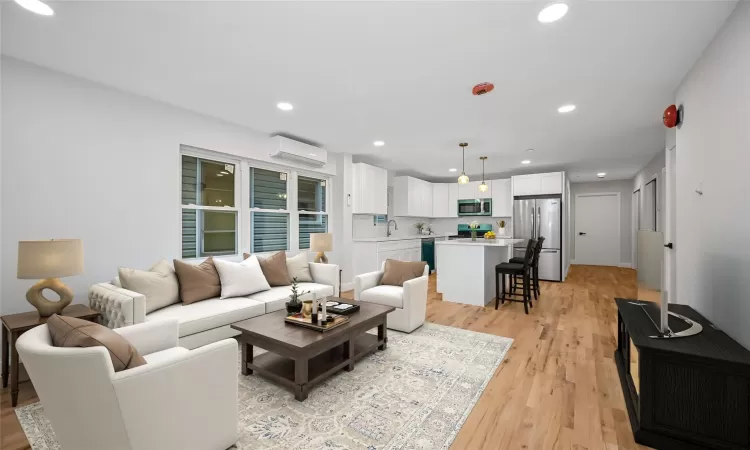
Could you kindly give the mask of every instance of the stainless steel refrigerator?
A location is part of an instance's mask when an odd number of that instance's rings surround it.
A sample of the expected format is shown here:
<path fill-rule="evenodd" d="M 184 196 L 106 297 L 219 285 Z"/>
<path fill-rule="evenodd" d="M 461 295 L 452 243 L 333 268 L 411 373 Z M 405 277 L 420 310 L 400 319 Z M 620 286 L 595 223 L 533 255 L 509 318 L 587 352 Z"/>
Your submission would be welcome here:
<path fill-rule="evenodd" d="M 543 280 L 562 281 L 562 202 L 560 196 L 544 196 L 542 197 L 522 197 L 514 199 L 513 236 L 517 239 L 524 239 L 524 242 L 514 245 L 514 256 L 523 257 L 529 239 L 536 239 L 541 236 L 545 238 L 539 261 L 539 278 Z"/>

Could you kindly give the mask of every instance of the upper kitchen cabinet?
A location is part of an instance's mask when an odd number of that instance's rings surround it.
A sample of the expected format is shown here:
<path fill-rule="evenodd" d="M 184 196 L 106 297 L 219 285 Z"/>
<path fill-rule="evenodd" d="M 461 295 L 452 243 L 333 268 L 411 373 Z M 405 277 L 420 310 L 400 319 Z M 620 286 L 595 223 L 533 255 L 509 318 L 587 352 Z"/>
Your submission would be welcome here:
<path fill-rule="evenodd" d="M 511 179 L 501 179 L 497 180 L 492 180 L 491 186 L 492 200 L 492 217 L 511 217 L 513 208 L 511 185 Z"/>
<path fill-rule="evenodd" d="M 562 194 L 564 172 L 547 173 L 524 175 L 516 176 L 512 177 L 512 188 L 514 196 L 539 195 L 558 194 Z"/>
<path fill-rule="evenodd" d="M 457 217 L 458 183 L 434 183 L 432 186 L 432 200 L 433 208 L 431 217 L 436 218 L 446 218 Z"/>
<path fill-rule="evenodd" d="M 422 217 L 426 218 L 433 217 L 433 187 L 431 183 L 413 177 L 403 176 L 394 178 L 393 202 L 394 206 L 393 212 L 394 216 L 409 217 Z"/>
<path fill-rule="evenodd" d="M 481 180 L 479 181 L 471 181 L 466 184 L 458 184 L 458 200 L 464 200 L 491 198 L 491 180 L 485 180 L 486 183 L 490 188 L 487 192 L 483 192 L 479 191 L 479 185 L 481 184 Z"/>
<path fill-rule="evenodd" d="M 353 214 L 366 214 L 383 215 L 387 214 L 388 205 L 387 194 L 388 186 L 387 171 L 381 168 L 362 163 L 353 163 L 353 193 L 352 210 Z"/>

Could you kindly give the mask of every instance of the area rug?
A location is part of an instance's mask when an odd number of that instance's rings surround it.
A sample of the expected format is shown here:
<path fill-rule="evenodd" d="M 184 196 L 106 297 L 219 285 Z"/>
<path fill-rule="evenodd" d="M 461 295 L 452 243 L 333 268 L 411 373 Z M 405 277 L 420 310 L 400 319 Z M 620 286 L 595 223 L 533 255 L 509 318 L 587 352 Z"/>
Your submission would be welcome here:
<path fill-rule="evenodd" d="M 513 342 L 508 338 L 427 323 L 411 334 L 389 331 L 388 350 L 376 352 L 358 362 L 352 372 L 341 372 L 313 389 L 305 402 L 296 402 L 291 392 L 257 376 L 239 376 L 239 441 L 236 447 L 241 450 L 258 449 L 445 449 L 449 447 Z M 17 416 L 33 450 L 60 449 L 39 402 L 16 409 Z"/>

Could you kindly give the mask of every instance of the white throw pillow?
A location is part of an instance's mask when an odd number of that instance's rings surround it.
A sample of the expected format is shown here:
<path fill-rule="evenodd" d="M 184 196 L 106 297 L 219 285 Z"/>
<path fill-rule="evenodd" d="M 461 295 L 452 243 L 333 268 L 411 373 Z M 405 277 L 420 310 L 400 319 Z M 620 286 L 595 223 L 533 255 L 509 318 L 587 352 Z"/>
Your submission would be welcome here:
<path fill-rule="evenodd" d="M 256 255 L 251 255 L 250 257 L 239 263 L 227 261 L 219 259 L 214 259 L 214 263 L 219 274 L 221 285 L 221 298 L 239 297 L 267 290 L 271 288 L 263 273 Z"/>
<path fill-rule="evenodd" d="M 289 278 L 292 279 L 296 278 L 298 282 L 314 282 L 309 267 L 307 252 L 303 252 L 293 257 L 287 257 L 286 262 Z"/>
<path fill-rule="evenodd" d="M 163 258 L 147 271 L 127 268 L 119 268 L 118 271 L 120 284 L 125 289 L 136 292 L 145 296 L 146 300 L 146 312 L 147 314 L 153 311 L 179 302 L 179 283 L 175 273 L 169 262 Z"/>

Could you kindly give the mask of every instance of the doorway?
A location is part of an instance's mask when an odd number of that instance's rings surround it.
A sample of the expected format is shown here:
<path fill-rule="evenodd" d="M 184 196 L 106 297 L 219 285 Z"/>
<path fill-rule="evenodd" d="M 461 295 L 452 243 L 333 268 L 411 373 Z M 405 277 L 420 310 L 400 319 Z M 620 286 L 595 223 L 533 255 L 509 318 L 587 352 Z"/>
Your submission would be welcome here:
<path fill-rule="evenodd" d="M 620 262 L 621 239 L 620 194 L 616 193 L 576 194 L 575 201 L 575 264 L 618 266 Z"/>
<path fill-rule="evenodd" d="M 662 282 L 662 290 L 668 302 L 673 303 L 677 303 L 677 291 L 676 266 L 677 262 L 676 253 L 677 248 L 675 242 L 676 234 L 676 145 L 666 150 L 666 166 L 664 172 L 665 188 L 664 223 L 664 276 Z"/>
<path fill-rule="evenodd" d="M 641 208 L 640 207 L 640 189 L 633 192 L 632 203 L 632 222 L 631 227 L 632 233 L 631 248 L 632 246 L 631 263 L 633 269 L 637 269 L 637 259 L 638 261 L 637 247 L 638 231 L 640 227 Z"/>

